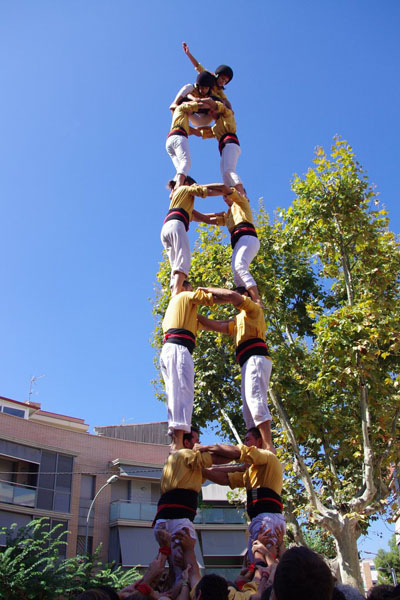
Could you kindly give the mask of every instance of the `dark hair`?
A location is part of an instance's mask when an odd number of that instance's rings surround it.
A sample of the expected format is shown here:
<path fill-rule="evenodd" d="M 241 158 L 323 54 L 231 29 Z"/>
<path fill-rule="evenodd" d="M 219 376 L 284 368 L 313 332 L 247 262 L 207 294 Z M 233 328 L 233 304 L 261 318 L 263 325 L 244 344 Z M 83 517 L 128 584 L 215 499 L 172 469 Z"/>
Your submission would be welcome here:
<path fill-rule="evenodd" d="M 176 182 L 174 179 L 172 179 L 167 182 L 167 187 L 168 189 L 173 190 L 175 188 Z"/>
<path fill-rule="evenodd" d="M 304 546 L 290 548 L 284 553 L 277 567 L 273 586 L 277 600 L 292 600 L 294 593 L 297 600 L 331 600 L 333 592 L 334 582 L 330 569 L 319 555 L 310 549 Z"/>
<path fill-rule="evenodd" d="M 193 178 L 188 175 L 187 175 L 185 180 L 185 184 L 190 185 L 192 185 L 196 183 L 196 182 Z"/>
<path fill-rule="evenodd" d="M 186 288 L 190 285 L 191 285 L 189 280 L 186 279 L 182 284 L 183 287 Z"/>
<path fill-rule="evenodd" d="M 227 65 L 221 65 L 216 68 L 215 73 L 217 77 L 221 74 L 223 74 L 230 78 L 229 79 L 228 83 L 230 82 L 233 77 L 233 72 L 232 68 Z"/>
<path fill-rule="evenodd" d="M 389 584 L 382 584 L 372 587 L 369 591 L 367 597 L 368 600 L 385 600 L 391 597 L 391 595 L 394 590 L 394 586 Z"/>
<path fill-rule="evenodd" d="M 107 585 L 98 586 L 98 589 L 108 594 L 109 599 L 112 600 L 119 600 L 119 597 L 115 589 Z"/>
<path fill-rule="evenodd" d="M 228 600 L 228 585 L 226 580 L 222 577 L 213 573 L 208 575 L 204 575 L 197 585 L 196 588 L 195 597 L 197 598 L 201 591 L 201 600 Z"/>
<path fill-rule="evenodd" d="M 260 432 L 258 428 L 256 427 L 251 427 L 245 432 L 252 435 L 257 439 L 261 439 L 262 437 Z"/>
<path fill-rule="evenodd" d="M 199 434 L 200 434 L 200 429 L 195 426 L 193 426 L 192 425 L 191 430 L 192 431 L 184 433 L 183 437 L 183 441 L 186 441 L 191 442 L 193 437 L 193 433 L 195 432 Z"/>
<path fill-rule="evenodd" d="M 216 81 L 216 77 L 214 75 L 207 71 L 202 71 L 197 77 L 196 82 L 196 86 L 198 87 L 202 87 L 211 88 L 215 85 Z"/>

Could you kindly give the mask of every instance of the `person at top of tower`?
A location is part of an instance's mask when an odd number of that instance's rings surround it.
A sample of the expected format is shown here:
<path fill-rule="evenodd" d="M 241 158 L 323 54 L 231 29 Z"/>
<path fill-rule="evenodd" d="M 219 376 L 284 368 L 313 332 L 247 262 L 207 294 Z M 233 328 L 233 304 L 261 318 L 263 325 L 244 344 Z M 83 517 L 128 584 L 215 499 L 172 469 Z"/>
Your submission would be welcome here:
<path fill-rule="evenodd" d="M 236 171 L 236 167 L 238 159 L 241 153 L 240 143 L 236 133 L 237 129 L 236 123 L 233 112 L 220 101 L 216 101 L 211 98 L 206 101 L 210 109 L 209 114 L 214 117 L 216 121 L 214 125 L 197 128 L 203 139 L 207 139 L 215 137 L 218 141 L 219 151 L 221 156 L 220 165 L 221 174 L 224 182 L 227 186 L 233 186 L 238 190 L 240 194 L 244 195 L 244 189 L 240 178 Z"/>
<path fill-rule="evenodd" d="M 170 206 L 161 231 L 161 241 L 168 255 L 171 268 L 171 292 L 172 296 L 180 292 L 184 281 L 189 273 L 191 261 L 190 245 L 188 235 L 189 223 L 193 220 L 198 222 L 211 223 L 210 216 L 194 210 L 194 196 L 203 197 L 230 194 L 232 190 L 223 184 L 215 183 L 204 185 L 197 185 L 194 179 L 186 177 L 182 186 L 171 180 L 168 184 L 170 190 Z M 218 218 L 222 213 L 214 215 Z"/>
<path fill-rule="evenodd" d="M 244 287 L 248 292 L 252 300 L 256 302 L 262 306 L 256 282 L 250 273 L 249 268 L 250 264 L 255 257 L 259 250 L 260 244 L 253 222 L 252 213 L 249 200 L 245 194 L 241 194 L 237 189 L 233 187 L 230 195 L 224 195 L 224 201 L 229 207 L 227 211 L 221 214 L 207 215 L 210 223 L 218 225 L 226 225 L 231 235 L 232 257 L 232 268 L 235 287 Z"/>
<path fill-rule="evenodd" d="M 174 109 L 170 131 L 167 136 L 166 149 L 173 163 L 176 170 L 175 180 L 178 186 L 183 185 L 186 177 L 189 173 L 191 163 L 190 158 L 190 153 L 188 140 L 188 136 L 194 134 L 199 135 L 197 131 L 190 126 L 189 121 L 189 115 L 196 112 L 200 109 L 209 109 L 209 103 L 200 99 L 195 102 L 185 102 L 181 104 Z"/>
<path fill-rule="evenodd" d="M 187 84 L 182 87 L 177 94 L 174 100 L 170 106 L 170 110 L 174 111 L 182 102 L 204 100 L 212 96 L 212 90 L 215 85 L 215 76 L 207 71 L 203 71 L 198 75 L 195 84 Z M 191 123 L 196 126 L 202 126 L 209 125 L 213 120 L 213 116 L 209 115 L 209 108 L 200 108 L 198 112 L 189 114 L 189 118 Z M 195 131 L 194 133 L 200 136 L 200 132 Z M 214 99 L 219 99 L 218 96 L 214 96 Z"/>
<path fill-rule="evenodd" d="M 228 84 L 232 80 L 233 76 L 233 70 L 227 65 L 219 65 L 216 69 L 214 74 L 216 78 L 216 83 L 212 90 L 213 94 L 221 98 L 228 108 L 232 110 L 232 107 L 226 96 L 224 92 L 224 86 Z M 182 46 L 183 50 L 195 68 L 199 73 L 206 70 L 193 56 L 190 52 L 188 44 L 183 41 Z"/>

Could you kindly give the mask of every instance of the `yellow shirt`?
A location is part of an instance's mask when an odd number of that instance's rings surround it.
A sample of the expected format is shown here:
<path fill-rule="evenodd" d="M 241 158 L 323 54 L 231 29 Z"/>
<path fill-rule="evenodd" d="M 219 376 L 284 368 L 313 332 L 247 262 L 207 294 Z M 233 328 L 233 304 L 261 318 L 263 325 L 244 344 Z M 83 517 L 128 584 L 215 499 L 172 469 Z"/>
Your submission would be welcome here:
<path fill-rule="evenodd" d="M 213 85 L 212 91 L 211 95 L 217 96 L 221 98 L 222 99 L 227 100 L 227 97 L 222 88 L 217 85 Z M 201 73 L 202 72 L 206 70 L 199 62 L 196 68 L 197 72 Z"/>
<path fill-rule="evenodd" d="M 217 138 L 219 140 L 224 134 L 229 133 L 236 133 L 236 123 L 233 112 L 223 104 L 217 101 L 217 107 L 218 117 L 214 125 L 209 128 L 199 128 L 202 135 L 203 139 L 207 139 L 213 137 Z"/>
<path fill-rule="evenodd" d="M 242 303 L 236 308 L 240 311 L 233 321 L 229 321 L 229 333 L 234 339 L 236 348 L 243 342 L 249 339 L 258 338 L 265 339 L 266 328 L 264 314 L 262 308 L 256 303 L 252 301 L 249 297 L 245 296 Z"/>
<path fill-rule="evenodd" d="M 181 186 L 173 193 L 169 208 L 171 209 L 176 208 L 182 208 L 187 212 L 189 216 L 189 220 L 192 221 L 192 214 L 194 206 L 194 200 L 195 196 L 198 196 L 204 198 L 208 196 L 208 191 L 206 187 L 195 184 L 188 186 Z"/>
<path fill-rule="evenodd" d="M 263 487 L 267 487 L 280 495 L 282 491 L 283 481 L 283 469 L 282 465 L 276 456 L 268 450 L 260 449 L 254 446 L 248 447 L 244 445 L 237 446 L 241 450 L 241 455 L 238 461 L 243 462 L 250 465 L 245 472 L 234 472 L 228 474 L 229 480 L 229 484 L 231 488 L 244 487 L 248 490 Z"/>
<path fill-rule="evenodd" d="M 175 128 L 180 127 L 184 129 L 189 136 L 189 114 L 196 112 L 199 108 L 198 103 L 193 101 L 194 102 L 185 102 L 180 105 L 174 110 L 172 119 L 171 130 Z"/>
<path fill-rule="evenodd" d="M 252 214 L 249 201 L 247 197 L 239 193 L 235 188 L 231 188 L 233 192 L 229 197 L 233 201 L 232 205 L 223 216 L 217 217 L 217 225 L 226 225 L 229 231 L 232 232 L 235 226 L 243 222 L 253 223 Z"/>
<path fill-rule="evenodd" d="M 199 290 L 192 292 L 186 291 L 182 292 L 172 297 L 168 306 L 163 321 L 162 326 L 164 333 L 172 328 L 177 329 L 185 329 L 191 332 L 195 335 L 198 329 L 203 329 L 197 318 L 197 309 L 199 304 L 210 306 L 214 304 L 214 302 L 212 294 Z"/>
<path fill-rule="evenodd" d="M 207 468 L 212 466 L 212 461 L 211 454 L 207 452 L 201 452 L 188 449 L 183 449 L 171 454 L 170 454 L 164 467 L 161 482 L 161 493 L 163 494 L 173 489 L 188 489 L 200 492 L 203 480 L 202 473 L 202 468 Z"/>

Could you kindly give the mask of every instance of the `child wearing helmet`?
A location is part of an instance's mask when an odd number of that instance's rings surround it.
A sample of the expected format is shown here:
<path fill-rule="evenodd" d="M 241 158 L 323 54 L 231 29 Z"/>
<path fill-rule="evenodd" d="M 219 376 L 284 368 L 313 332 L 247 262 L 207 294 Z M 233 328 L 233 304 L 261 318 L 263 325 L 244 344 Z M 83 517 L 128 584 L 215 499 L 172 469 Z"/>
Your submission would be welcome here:
<path fill-rule="evenodd" d="M 216 81 L 215 76 L 207 71 L 202 71 L 197 77 L 195 84 L 187 84 L 182 87 L 177 94 L 173 102 L 170 106 L 170 110 L 174 111 L 182 102 L 189 101 L 197 101 L 200 99 L 206 100 L 205 99 L 211 96 L 211 93 Z M 212 122 L 213 117 L 209 115 L 209 111 L 205 108 L 201 108 L 198 112 L 190 114 L 189 117 L 191 123 L 196 126 L 203 126 L 208 125 Z"/>
<path fill-rule="evenodd" d="M 224 65 L 220 65 L 215 71 L 216 82 L 214 88 L 213 86 L 212 95 L 218 96 L 227 107 L 232 111 L 232 107 L 226 96 L 224 92 L 224 86 L 228 84 L 232 80 L 233 76 L 233 71 L 230 66 Z M 193 56 L 190 52 L 187 43 L 183 42 L 182 44 L 183 50 L 195 68 L 199 73 L 205 71 L 205 69 Z"/>

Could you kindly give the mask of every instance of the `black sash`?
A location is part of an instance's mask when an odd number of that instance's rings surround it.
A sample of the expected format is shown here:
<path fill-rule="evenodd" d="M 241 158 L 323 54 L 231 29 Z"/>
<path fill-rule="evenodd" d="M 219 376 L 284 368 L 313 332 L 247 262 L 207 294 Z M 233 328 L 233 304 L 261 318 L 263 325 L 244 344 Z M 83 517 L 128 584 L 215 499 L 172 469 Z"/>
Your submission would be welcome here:
<path fill-rule="evenodd" d="M 171 328 L 166 331 L 163 339 L 163 343 L 172 343 L 185 346 L 189 351 L 192 355 L 195 345 L 195 335 L 190 331 L 185 329 Z"/>
<path fill-rule="evenodd" d="M 264 340 L 260 338 L 251 338 L 238 345 L 235 351 L 236 355 L 236 359 L 239 363 L 241 367 L 251 356 L 256 355 L 266 356 L 269 357 L 268 347 Z"/>
<path fill-rule="evenodd" d="M 254 225 L 248 222 L 242 222 L 235 226 L 231 233 L 231 245 L 233 250 L 237 242 L 241 237 L 246 235 L 258 238 Z"/>
<path fill-rule="evenodd" d="M 164 225 L 167 221 L 174 220 L 178 220 L 182 222 L 184 224 L 186 231 L 188 231 L 190 222 L 189 215 L 185 209 L 181 208 L 173 208 L 168 211 L 167 215 L 164 220 Z"/>
<path fill-rule="evenodd" d="M 236 144 L 240 146 L 240 144 L 237 135 L 234 133 L 226 133 L 221 136 L 221 137 L 219 141 L 219 151 L 222 155 L 222 151 L 226 144 L 232 143 Z"/>
<path fill-rule="evenodd" d="M 281 496 L 269 488 L 255 488 L 247 491 L 247 502 L 246 507 L 248 514 L 251 519 L 255 518 L 258 514 L 265 513 L 283 513 L 283 506 Z"/>
<path fill-rule="evenodd" d="M 177 488 L 165 493 L 161 495 L 157 507 L 157 512 L 154 521 L 158 519 L 174 519 L 187 518 L 193 521 L 196 515 L 198 503 L 198 493 L 193 490 Z"/>
<path fill-rule="evenodd" d="M 170 131 L 167 136 L 167 140 L 170 136 L 175 135 L 179 135 L 188 138 L 188 135 L 186 131 L 183 127 L 178 126 L 170 130 Z"/>

